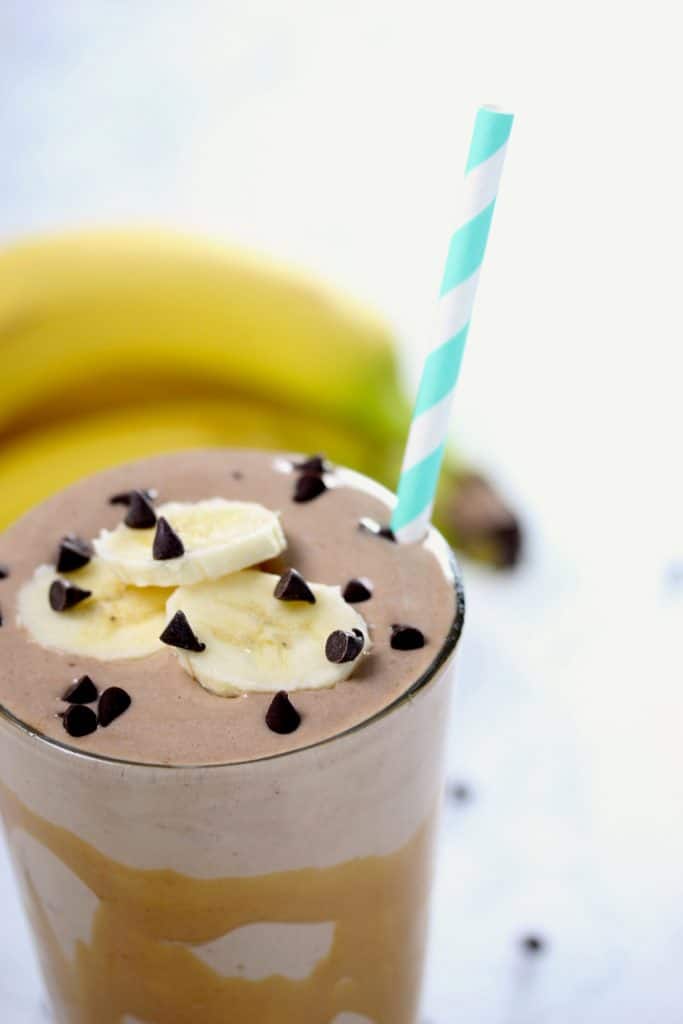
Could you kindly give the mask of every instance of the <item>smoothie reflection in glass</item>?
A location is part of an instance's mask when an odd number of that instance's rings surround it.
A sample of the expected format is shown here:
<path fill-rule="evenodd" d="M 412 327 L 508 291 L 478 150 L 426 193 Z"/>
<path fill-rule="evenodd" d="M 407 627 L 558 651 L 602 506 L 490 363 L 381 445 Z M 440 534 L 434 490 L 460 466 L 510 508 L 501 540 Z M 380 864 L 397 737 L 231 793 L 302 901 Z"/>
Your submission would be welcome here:
<path fill-rule="evenodd" d="M 9 843 L 58 1024 L 395 1024 L 416 1024 L 452 663 L 463 614 L 462 593 L 450 551 L 434 529 L 419 544 L 396 544 L 389 529 L 391 496 L 370 480 L 314 457 L 217 448 L 159 456 L 87 478 L 34 509 L 1 537 L 0 626 L 0 801 Z"/>

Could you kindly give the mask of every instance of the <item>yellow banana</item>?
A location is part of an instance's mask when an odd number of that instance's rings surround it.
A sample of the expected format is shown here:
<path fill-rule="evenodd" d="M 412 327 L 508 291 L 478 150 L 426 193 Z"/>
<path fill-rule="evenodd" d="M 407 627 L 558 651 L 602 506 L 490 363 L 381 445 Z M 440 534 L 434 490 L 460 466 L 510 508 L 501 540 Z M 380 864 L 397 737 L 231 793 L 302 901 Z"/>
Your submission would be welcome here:
<path fill-rule="evenodd" d="M 249 445 L 296 450 L 322 449 L 332 458 L 395 486 L 411 412 L 401 391 L 392 337 L 386 326 L 349 301 L 302 277 L 242 252 L 167 234 L 104 232 L 24 242 L 0 252 L 0 480 L 4 497 L 0 525 L 6 524 L 29 505 L 85 473 L 128 459 L 164 450 L 199 445 Z M 510 562 L 515 521 L 487 484 L 450 458 L 444 472 L 438 506 L 440 524 L 453 542 L 494 565 Z"/>
<path fill-rule="evenodd" d="M 0 513 L 0 529 L 11 522 L 28 507 L 69 483 L 107 466 L 161 452 L 184 448 L 218 446 L 257 447 L 307 452 L 313 438 L 322 450 L 332 453 L 337 461 L 366 468 L 374 475 L 383 467 L 368 465 L 367 456 L 372 450 L 360 435 L 347 434 L 330 422 L 309 417 L 283 415 L 282 410 L 239 398 L 177 400 L 124 407 L 52 424 L 49 428 L 15 435 L 0 444 L 0 475 L 3 497 Z"/>
<path fill-rule="evenodd" d="M 362 429 L 371 426 L 373 436 L 401 434 L 407 410 L 399 386 L 391 335 L 383 324 L 361 308 L 301 276 L 235 250 L 168 234 L 155 235 L 112 232 L 74 235 L 18 244 L 0 253 L 0 347 L 4 369 L 0 379 L 0 429 L 58 413 L 64 398 L 86 411 L 131 397 L 143 400 L 165 395 L 180 383 L 187 391 L 248 394 L 279 404 L 290 404 Z"/>

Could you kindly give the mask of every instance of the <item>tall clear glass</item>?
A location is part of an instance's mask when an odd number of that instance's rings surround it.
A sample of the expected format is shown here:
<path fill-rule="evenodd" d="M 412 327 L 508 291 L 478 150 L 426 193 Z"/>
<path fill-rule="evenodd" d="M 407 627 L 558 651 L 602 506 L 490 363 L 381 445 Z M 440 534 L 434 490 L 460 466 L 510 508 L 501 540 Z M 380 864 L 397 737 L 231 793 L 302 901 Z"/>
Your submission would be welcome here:
<path fill-rule="evenodd" d="M 432 848 L 442 785 L 442 757 L 455 649 L 463 618 L 462 591 L 450 552 L 435 530 L 430 540 L 456 590 L 456 613 L 450 631 L 430 669 L 399 700 L 363 724 L 315 746 L 261 760 L 222 766 L 173 767 L 138 764 L 88 755 L 31 731 L 0 708 L 0 803 L 15 868 L 36 941 L 56 1020 L 61 1024 L 355 1024 L 415 1024 L 420 991 L 432 865 Z"/>

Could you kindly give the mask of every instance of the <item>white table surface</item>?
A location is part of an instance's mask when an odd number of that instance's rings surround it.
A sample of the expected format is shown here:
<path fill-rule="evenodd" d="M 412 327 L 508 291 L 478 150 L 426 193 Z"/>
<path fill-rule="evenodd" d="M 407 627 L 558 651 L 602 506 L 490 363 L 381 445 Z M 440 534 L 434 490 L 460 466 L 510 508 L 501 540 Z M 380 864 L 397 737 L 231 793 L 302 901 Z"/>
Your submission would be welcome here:
<path fill-rule="evenodd" d="M 524 568 L 505 578 L 467 567 L 468 623 L 462 646 L 449 752 L 449 781 L 468 786 L 470 800 L 445 802 L 424 1013 L 428 1024 L 678 1024 L 683 1018 L 683 697 L 680 649 L 683 602 L 683 499 L 680 468 L 681 317 L 676 255 L 683 222 L 679 133 L 680 64 L 670 5 L 653 0 L 646 17 L 581 0 L 565 8 L 533 2 L 397 5 L 386 0 L 218 3 L 5 0 L 0 10 L 0 238 L 77 223 L 167 222 L 255 245 L 310 267 L 372 301 L 392 319 L 405 342 L 406 379 L 413 388 L 423 332 L 445 247 L 473 109 L 482 99 L 512 103 L 518 115 L 456 410 L 454 431 L 524 509 L 530 538 Z M 49 1021 L 8 864 L 0 863 L 0 1005 L 3 1024 Z M 530 931 L 547 939 L 546 952 L 525 957 L 518 940 Z"/>

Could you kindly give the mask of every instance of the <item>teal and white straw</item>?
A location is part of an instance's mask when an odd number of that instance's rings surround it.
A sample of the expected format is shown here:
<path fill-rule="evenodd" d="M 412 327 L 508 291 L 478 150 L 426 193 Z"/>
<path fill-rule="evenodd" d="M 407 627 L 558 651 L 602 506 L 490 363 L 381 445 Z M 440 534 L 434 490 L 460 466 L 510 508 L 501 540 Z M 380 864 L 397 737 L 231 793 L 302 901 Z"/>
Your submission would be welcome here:
<path fill-rule="evenodd" d="M 441 286 L 434 342 L 425 362 L 404 457 L 398 489 L 398 500 L 390 525 L 400 542 L 411 542 L 421 540 L 428 530 L 446 441 L 452 403 L 471 319 L 473 305 L 493 214 L 513 116 L 491 107 L 482 107 L 477 114 L 466 168 L 464 212 L 452 237 Z"/>

